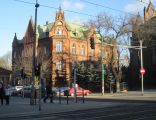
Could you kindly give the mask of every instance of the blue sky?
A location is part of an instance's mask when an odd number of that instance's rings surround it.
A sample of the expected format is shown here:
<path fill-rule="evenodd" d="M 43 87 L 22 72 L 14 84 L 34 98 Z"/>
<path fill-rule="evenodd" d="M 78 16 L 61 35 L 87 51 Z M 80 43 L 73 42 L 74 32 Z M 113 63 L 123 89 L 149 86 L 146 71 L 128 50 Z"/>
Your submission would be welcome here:
<path fill-rule="evenodd" d="M 0 57 L 4 55 L 9 51 L 11 51 L 12 47 L 12 43 L 15 32 L 17 33 L 17 35 L 18 39 L 22 39 L 25 33 L 28 22 L 30 18 L 31 15 L 34 21 L 35 8 L 33 4 L 28 4 L 16 1 L 17 0 L 1 0 L 0 3 L 0 16 L 1 14 L 0 23 Z M 115 16 L 119 15 L 124 15 L 124 12 L 117 12 L 117 11 L 91 4 L 84 2 L 87 1 L 109 7 L 115 9 L 123 11 L 134 14 L 137 14 L 139 11 L 142 15 L 143 7 L 148 5 L 147 4 L 139 2 L 138 0 L 38 0 L 39 4 L 44 5 L 50 6 L 56 8 L 60 7 L 61 6 L 63 10 L 69 10 L 84 13 L 95 16 L 99 13 L 104 11 Z M 45 25 L 46 21 L 53 22 L 55 18 L 56 9 L 50 8 L 48 8 L 40 6 L 38 9 L 38 24 Z M 95 18 L 93 17 L 80 14 L 73 13 L 71 12 L 65 11 L 65 19 L 69 21 L 72 21 L 80 23 L 87 21 L 89 19 Z M 36 0 L 21 0 L 27 2 L 35 3 Z M 154 5 L 156 4 L 156 0 L 151 0 Z M 147 3 L 150 1 L 148 0 L 142 0 L 142 1 Z"/>

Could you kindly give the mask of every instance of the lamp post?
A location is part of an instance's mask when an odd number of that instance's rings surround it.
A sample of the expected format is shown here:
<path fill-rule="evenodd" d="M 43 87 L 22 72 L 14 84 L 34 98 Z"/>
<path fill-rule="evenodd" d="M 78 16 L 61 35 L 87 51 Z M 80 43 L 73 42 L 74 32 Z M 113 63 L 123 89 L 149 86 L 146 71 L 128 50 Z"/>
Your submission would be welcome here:
<path fill-rule="evenodd" d="M 33 54 L 32 58 L 33 56 L 32 65 L 32 87 L 30 100 L 30 104 L 33 105 L 34 105 L 34 94 L 35 90 L 34 89 L 35 75 L 35 67 L 37 64 L 37 49 L 38 45 L 37 32 L 36 28 L 37 26 L 37 9 L 39 6 L 38 1 L 36 0 L 35 9 L 35 22 L 34 35 L 34 39 L 33 50 Z"/>
<path fill-rule="evenodd" d="M 143 59 L 142 46 L 142 40 L 140 40 L 140 47 L 141 57 L 140 55 L 141 59 L 141 69 L 143 69 L 144 71 L 143 66 Z M 141 80 L 142 92 L 142 97 L 144 94 L 144 86 L 143 81 L 144 77 L 143 76 L 144 72 L 143 71 L 142 73 L 140 69 L 141 74 Z"/>
<path fill-rule="evenodd" d="M 102 72 L 101 70 L 102 74 L 102 95 L 104 95 L 104 55 L 103 42 L 103 38 L 100 32 L 99 33 L 101 37 L 101 68 Z"/>

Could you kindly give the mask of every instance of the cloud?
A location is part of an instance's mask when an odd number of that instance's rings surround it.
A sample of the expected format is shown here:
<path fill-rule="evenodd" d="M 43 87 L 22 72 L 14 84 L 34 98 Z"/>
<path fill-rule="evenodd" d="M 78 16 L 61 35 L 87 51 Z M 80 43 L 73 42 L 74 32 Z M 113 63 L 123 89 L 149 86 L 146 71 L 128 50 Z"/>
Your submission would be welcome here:
<path fill-rule="evenodd" d="M 80 2 L 74 2 L 76 3 L 71 2 L 68 0 L 63 0 L 62 5 L 63 9 L 68 10 L 74 9 L 77 10 L 82 10 L 84 8 L 84 4 Z"/>
<path fill-rule="evenodd" d="M 142 10 L 143 12 L 143 7 L 145 6 L 141 3 L 139 2 L 136 2 L 128 4 L 124 7 L 124 11 L 132 13 L 136 13 Z"/>
<path fill-rule="evenodd" d="M 71 18 L 71 22 L 76 23 L 82 25 L 84 25 L 84 23 L 79 16 L 74 16 L 76 17 Z"/>
<path fill-rule="evenodd" d="M 143 2 L 136 1 L 132 3 L 128 4 L 124 7 L 124 9 L 126 12 L 135 13 L 141 11 L 143 11 L 143 8 L 148 6 L 149 0 L 143 0 Z M 152 3 L 155 4 L 156 4 L 156 0 L 152 0 Z"/>

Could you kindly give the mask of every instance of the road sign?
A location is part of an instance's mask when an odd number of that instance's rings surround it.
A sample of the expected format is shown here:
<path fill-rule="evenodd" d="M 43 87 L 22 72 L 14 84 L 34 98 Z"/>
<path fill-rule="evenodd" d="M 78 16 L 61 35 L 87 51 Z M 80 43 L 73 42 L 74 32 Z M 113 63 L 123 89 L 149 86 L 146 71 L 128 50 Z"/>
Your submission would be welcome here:
<path fill-rule="evenodd" d="M 145 69 L 143 68 L 141 68 L 140 71 L 141 74 L 145 74 Z"/>

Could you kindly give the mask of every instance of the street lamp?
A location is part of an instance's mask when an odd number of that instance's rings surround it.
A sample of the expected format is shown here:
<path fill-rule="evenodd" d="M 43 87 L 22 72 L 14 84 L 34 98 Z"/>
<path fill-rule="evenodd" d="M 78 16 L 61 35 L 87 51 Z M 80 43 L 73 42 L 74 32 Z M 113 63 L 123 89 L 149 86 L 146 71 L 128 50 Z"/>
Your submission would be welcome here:
<path fill-rule="evenodd" d="M 38 45 L 37 32 L 36 28 L 37 26 L 37 9 L 39 6 L 38 2 L 36 1 L 38 0 L 36 0 L 35 9 L 35 23 L 34 36 L 35 40 L 34 38 L 33 50 L 33 54 L 32 69 L 32 90 L 30 100 L 30 104 L 33 105 L 34 103 L 34 92 L 35 92 L 34 88 L 35 74 L 35 67 L 37 64 L 37 49 Z"/>
<path fill-rule="evenodd" d="M 101 68 L 102 72 L 101 70 L 102 74 L 102 95 L 104 95 L 104 55 L 103 42 L 103 38 L 99 30 L 99 33 L 101 37 Z"/>
<path fill-rule="evenodd" d="M 140 55 L 141 59 L 141 67 L 140 71 L 141 75 L 141 79 L 142 93 L 142 97 L 144 93 L 144 88 L 143 79 L 144 79 L 143 75 L 145 72 L 144 68 L 143 67 L 143 59 L 142 46 L 142 40 L 140 40 L 140 47 L 141 57 Z M 142 72 L 142 70 L 143 70 L 143 71 Z"/>

